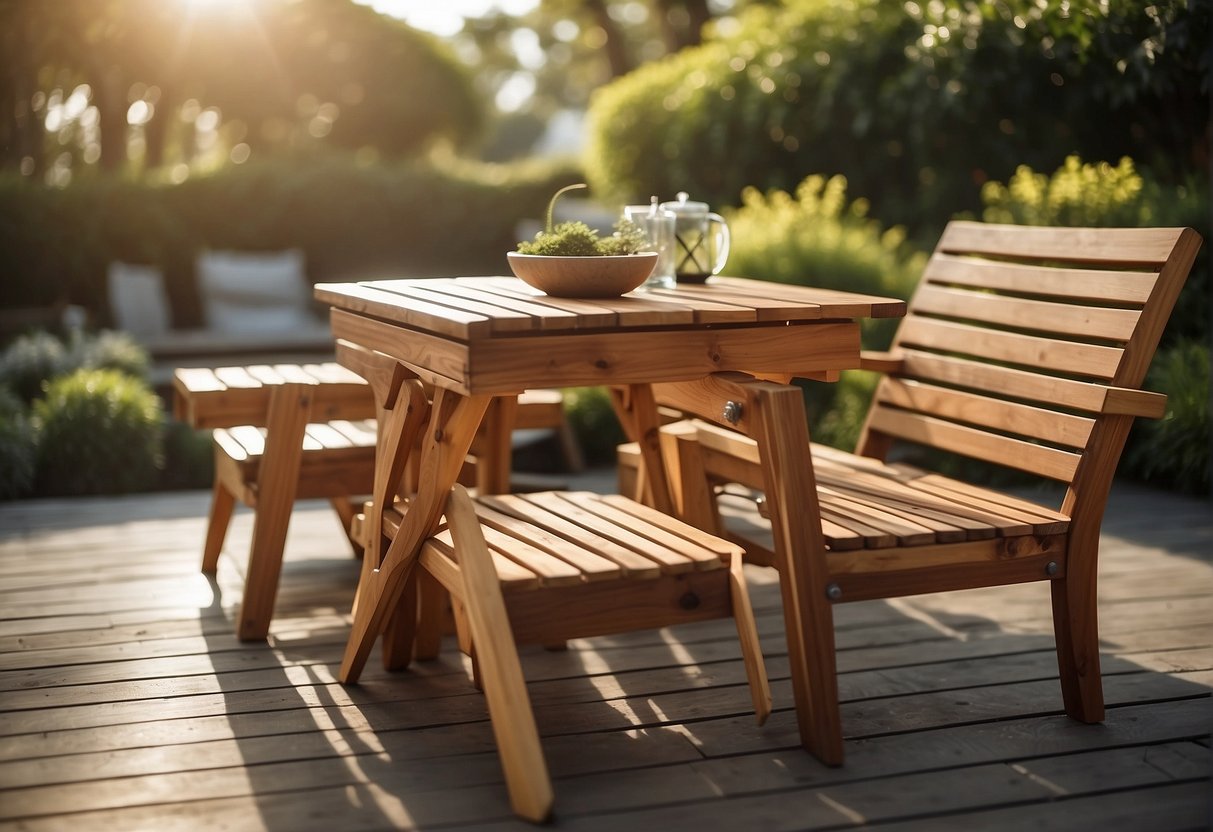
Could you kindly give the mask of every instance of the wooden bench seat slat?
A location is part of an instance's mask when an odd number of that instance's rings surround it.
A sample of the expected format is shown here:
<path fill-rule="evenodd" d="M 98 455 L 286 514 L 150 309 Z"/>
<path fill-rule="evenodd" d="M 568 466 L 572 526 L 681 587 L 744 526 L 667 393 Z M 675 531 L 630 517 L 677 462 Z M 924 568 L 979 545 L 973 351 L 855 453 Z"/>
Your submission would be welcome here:
<path fill-rule="evenodd" d="M 1062 297 L 1080 301 L 1120 302 L 1126 304 L 1140 305 L 1147 301 L 1158 277 L 1157 272 L 1099 270 L 1028 265 L 937 253 L 930 258 L 923 275 L 924 281 L 1050 297 Z"/>
<path fill-rule="evenodd" d="M 828 521 L 835 524 L 845 530 L 845 537 L 856 536 L 860 538 L 864 549 L 871 549 L 892 548 L 898 546 L 898 538 L 894 533 L 867 523 L 856 517 L 841 511 L 829 503 L 823 501 L 820 506 L 820 513 L 823 525 Z"/>
<path fill-rule="evenodd" d="M 981 395 L 940 387 L 906 379 L 890 378 L 881 387 L 882 403 L 928 415 L 1073 448 L 1085 447 L 1094 423 L 1092 419 Z"/>
<path fill-rule="evenodd" d="M 897 534 L 901 545 L 921 545 L 931 541 L 943 543 L 971 539 L 967 531 L 950 521 L 952 518 L 923 507 L 886 499 L 882 500 L 873 499 L 860 490 L 831 488 L 821 479 L 818 495 L 822 501 L 836 507 L 845 506 L 865 512 L 865 519 L 877 520 L 876 525 L 884 527 Z"/>
<path fill-rule="evenodd" d="M 251 373 L 248 368 L 240 366 L 218 367 L 214 371 L 215 377 L 224 385 L 229 388 L 261 388 L 264 384 Z"/>
<path fill-rule="evenodd" d="M 660 566 L 655 562 L 612 540 L 589 531 L 583 527 L 568 521 L 537 506 L 523 502 L 519 496 L 481 496 L 479 502 L 501 513 L 525 520 L 616 563 L 630 577 L 646 577 L 655 578 L 661 574 Z"/>
<path fill-rule="evenodd" d="M 988 292 L 928 286 L 921 287 L 915 297 L 916 313 L 938 315 L 996 325 L 1001 328 L 1011 328 L 1113 341 L 1127 341 L 1134 331 L 1139 315 L 1136 310 L 1084 306 L 1050 301 L 1030 300 L 993 294 Z"/>
<path fill-rule="evenodd" d="M 1124 350 L 1116 347 L 1080 343 L 1010 332 L 996 331 L 942 320 L 916 316 L 905 320 L 899 331 L 899 345 L 981 358 L 1045 370 L 1107 380 L 1114 378 Z"/>
<path fill-rule="evenodd" d="M 569 502 L 552 492 L 519 495 L 519 499 L 561 517 L 634 552 L 644 558 L 658 564 L 662 572 L 671 574 L 697 569 L 697 563 L 678 551 L 665 547 Z"/>
<path fill-rule="evenodd" d="M 599 498 L 601 502 L 644 520 L 653 526 L 657 526 L 680 536 L 713 553 L 719 557 L 726 557 L 736 552 L 736 547 L 726 544 L 719 538 L 695 527 L 677 520 L 663 513 L 621 495 L 604 495 Z"/>
<path fill-rule="evenodd" d="M 490 548 L 489 552 L 493 566 L 503 587 L 513 591 L 536 591 L 542 584 L 541 576 Z M 441 560 L 446 561 L 446 568 L 438 576 L 441 580 L 444 574 L 454 576 L 443 584 L 454 591 L 458 586 L 458 562 L 455 555 L 450 529 L 442 529 L 426 541 L 426 547 L 441 555 Z M 430 563 L 429 568 L 433 569 L 436 564 Z"/>
<path fill-rule="evenodd" d="M 622 510 L 602 500 L 591 492 L 560 492 L 560 498 L 578 508 L 596 515 L 677 554 L 695 564 L 695 568 L 706 570 L 720 568 L 724 565 L 719 554 L 669 530 L 665 524 L 652 523 L 635 513 Z"/>
<path fill-rule="evenodd" d="M 839 516 L 852 518 L 872 528 L 877 529 L 894 537 L 898 545 L 915 546 L 935 542 L 937 538 L 932 529 L 866 502 L 851 499 L 844 495 L 822 487 L 819 492 L 823 510 L 827 510 Z"/>
<path fill-rule="evenodd" d="M 567 586 L 578 585 L 584 581 L 581 571 L 567 562 L 533 545 L 524 530 L 518 530 L 512 535 L 482 524 L 482 532 L 490 549 L 533 573 L 539 577 L 541 586 Z"/>
<path fill-rule="evenodd" d="M 534 524 L 494 510 L 484 504 L 483 500 L 474 500 L 475 510 L 483 526 L 514 535 L 524 535 L 529 544 L 548 553 L 577 569 L 584 579 L 589 582 L 621 577 L 623 572 L 619 564 L 602 555 L 592 551 Z"/>

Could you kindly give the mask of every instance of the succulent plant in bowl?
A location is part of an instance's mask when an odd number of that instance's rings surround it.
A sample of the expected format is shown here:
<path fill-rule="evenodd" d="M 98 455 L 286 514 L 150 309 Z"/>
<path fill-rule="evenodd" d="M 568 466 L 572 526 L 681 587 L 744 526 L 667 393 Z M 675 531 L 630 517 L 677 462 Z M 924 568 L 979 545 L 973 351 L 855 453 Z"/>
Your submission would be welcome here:
<path fill-rule="evenodd" d="M 635 289 L 649 276 L 657 261 L 657 252 L 643 251 L 647 242 L 641 230 L 626 220 L 620 220 L 611 236 L 603 237 L 582 222 L 574 221 L 553 225 L 553 211 L 559 197 L 569 191 L 587 187 L 581 183 L 559 189 L 549 202 L 544 230 L 537 233 L 533 241 L 519 242 L 517 250 L 507 254 L 512 271 L 524 282 L 552 296 L 575 297 L 614 297 Z"/>

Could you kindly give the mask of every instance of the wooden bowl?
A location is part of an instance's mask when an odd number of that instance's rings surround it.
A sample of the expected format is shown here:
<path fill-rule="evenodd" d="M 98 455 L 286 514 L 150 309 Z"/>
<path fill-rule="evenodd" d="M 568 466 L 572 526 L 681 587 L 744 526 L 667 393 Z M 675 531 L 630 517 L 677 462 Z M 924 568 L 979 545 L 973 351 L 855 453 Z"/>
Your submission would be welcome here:
<path fill-rule="evenodd" d="M 644 252 L 628 255 L 582 256 L 527 255 L 512 251 L 507 254 L 510 266 L 516 276 L 532 287 L 554 297 L 585 298 L 602 298 L 617 297 L 640 286 L 652 272 L 658 258 L 658 252 Z"/>

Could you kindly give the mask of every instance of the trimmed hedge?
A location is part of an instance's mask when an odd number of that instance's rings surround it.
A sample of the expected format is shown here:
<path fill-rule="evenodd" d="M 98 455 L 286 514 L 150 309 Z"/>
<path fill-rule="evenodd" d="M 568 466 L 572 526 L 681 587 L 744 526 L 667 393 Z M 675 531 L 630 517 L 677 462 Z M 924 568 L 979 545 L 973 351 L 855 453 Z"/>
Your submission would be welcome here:
<path fill-rule="evenodd" d="M 1027 0 L 981 3 L 964 0 L 894 3 L 877 0 L 792 0 L 748 7 L 737 30 L 634 71 L 595 92 L 589 113 L 587 175 L 596 191 L 633 199 L 685 190 L 716 205 L 735 205 L 744 187 L 791 189 L 809 172 L 846 175 L 853 193 L 869 198 L 873 214 L 888 224 L 906 224 L 914 235 L 932 240 L 956 211 L 978 211 L 981 183 L 1010 176 L 1018 164 L 1050 169 L 1074 151 L 1093 159 L 1113 159 L 1128 154 L 1177 182 L 1189 171 L 1208 170 L 1209 106 L 1207 40 L 1210 4 L 1169 0 L 1150 4 L 1121 0 L 1083 0 L 1048 4 Z"/>
<path fill-rule="evenodd" d="M 298 248 L 305 252 L 309 278 L 314 282 L 378 277 L 508 273 L 505 253 L 516 246 L 515 225 L 521 218 L 541 216 L 552 191 L 581 177 L 567 162 L 530 162 L 499 166 L 455 161 L 362 166 L 346 156 L 234 166 L 172 186 L 104 177 L 81 181 L 59 191 L 10 177 L 0 179 L 0 261 L 6 264 L 5 290 L 0 305 L 9 308 L 44 306 L 67 302 L 83 305 L 103 324 L 109 321 L 105 287 L 106 266 L 113 260 L 155 264 L 164 270 L 175 327 L 201 325 L 192 259 L 203 248 L 262 250 Z"/>

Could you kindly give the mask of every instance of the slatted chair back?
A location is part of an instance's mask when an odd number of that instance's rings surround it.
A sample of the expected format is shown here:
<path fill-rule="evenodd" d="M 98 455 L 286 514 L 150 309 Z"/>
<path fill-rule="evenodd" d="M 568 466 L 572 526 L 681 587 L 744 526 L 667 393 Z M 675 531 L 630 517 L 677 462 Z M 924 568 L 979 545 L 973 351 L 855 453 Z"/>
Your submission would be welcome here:
<path fill-rule="evenodd" d="M 1099 530 L 1111 482 L 1133 418 L 1162 416 L 1166 397 L 1140 389 L 1152 357 L 1202 240 L 1192 229 L 1057 229 L 956 222 L 948 225 L 888 353 L 862 355 L 863 367 L 883 372 L 855 454 L 810 444 L 799 397 L 788 396 L 772 424 L 758 431 L 739 422 L 744 437 L 715 425 L 687 422 L 664 428 L 663 442 L 674 447 L 682 516 L 746 545 L 748 558 L 779 567 L 796 558 L 800 586 L 783 588 L 791 655 L 799 637 L 814 680 L 808 691 L 797 691 L 802 742 L 824 761 L 837 765 L 843 757 L 833 654 L 832 603 L 1043 580 L 1051 586 L 1061 688 L 1067 713 L 1082 722 L 1103 720 L 1095 589 Z M 896 461 L 901 441 L 1006 466 L 1065 484 L 1065 496 L 1055 508 Z M 772 550 L 720 524 L 715 488 L 734 481 L 764 492 L 774 545 Z M 659 401 L 683 409 L 689 401 L 686 389 L 668 388 L 658 391 Z"/>

